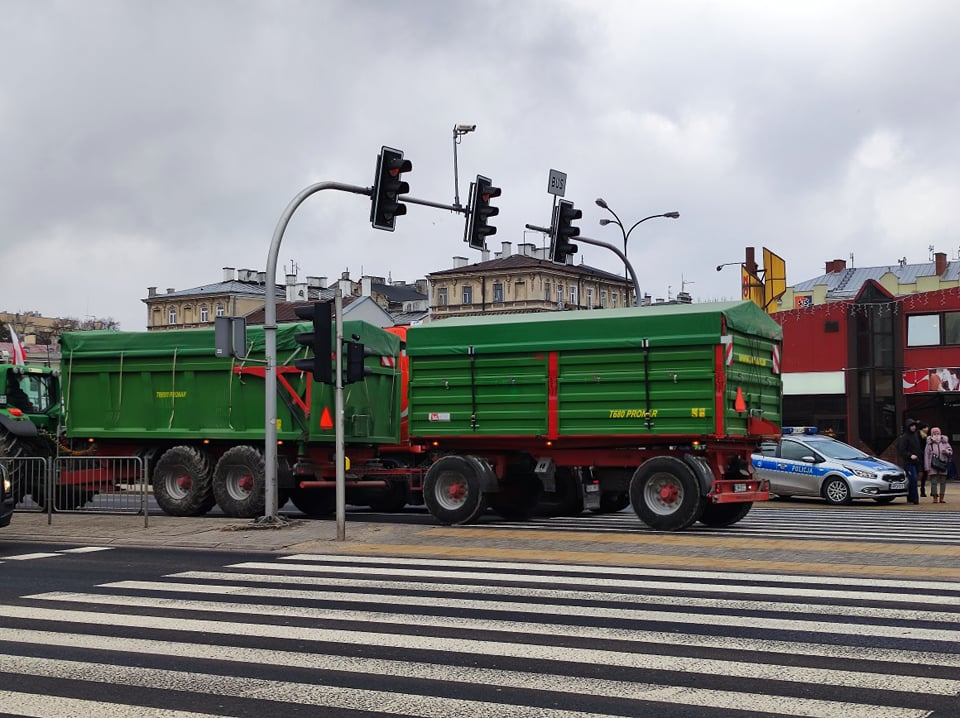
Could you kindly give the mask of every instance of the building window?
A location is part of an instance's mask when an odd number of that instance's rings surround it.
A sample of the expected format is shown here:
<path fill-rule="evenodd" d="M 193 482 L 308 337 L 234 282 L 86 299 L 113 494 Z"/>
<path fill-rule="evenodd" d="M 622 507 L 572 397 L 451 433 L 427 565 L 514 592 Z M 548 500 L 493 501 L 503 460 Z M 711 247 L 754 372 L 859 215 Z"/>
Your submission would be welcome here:
<path fill-rule="evenodd" d="M 960 344 L 960 312 L 948 312 L 944 314 L 944 345 L 956 345 Z"/>
<path fill-rule="evenodd" d="M 438 306 L 446 306 L 448 303 L 448 291 L 447 287 L 439 287 L 437 290 L 437 298 Z"/>
<path fill-rule="evenodd" d="M 940 323 L 938 314 L 928 314 L 924 315 L 912 315 L 907 317 L 907 345 L 912 347 L 925 346 L 936 346 L 940 344 Z"/>
<path fill-rule="evenodd" d="M 578 305 L 578 286 L 573 285 L 569 287 L 570 301 L 571 305 L 576 306 Z"/>
<path fill-rule="evenodd" d="M 618 293 L 612 291 L 610 296 L 611 302 L 611 308 L 617 308 L 618 304 Z"/>
<path fill-rule="evenodd" d="M 464 285 L 462 289 L 462 304 L 467 305 L 472 304 L 472 285 Z"/>
<path fill-rule="evenodd" d="M 174 307 L 170 307 L 168 311 L 168 324 L 173 325 L 177 324 L 177 309 Z"/>
<path fill-rule="evenodd" d="M 504 285 L 501 283 L 494 283 L 493 288 L 493 302 L 504 302 L 504 290 L 503 292 Z"/>
<path fill-rule="evenodd" d="M 556 299 L 558 306 L 562 306 L 563 304 L 564 293 L 564 288 L 562 284 L 557 284 Z"/>
<path fill-rule="evenodd" d="M 544 299 L 548 302 L 552 301 L 552 285 L 549 281 L 544 284 L 545 291 L 544 294 Z"/>
<path fill-rule="evenodd" d="M 587 288 L 586 292 L 587 294 L 587 308 L 591 310 L 594 306 L 594 292 L 593 288 Z"/>
<path fill-rule="evenodd" d="M 601 290 L 600 295 L 600 307 L 604 309 L 607 305 L 607 290 Z"/>
<path fill-rule="evenodd" d="M 225 315 L 225 310 L 223 305 L 221 304 L 217 304 L 215 310 L 215 314 L 217 317 L 221 317 Z"/>
<path fill-rule="evenodd" d="M 204 304 L 200 306 L 200 321 L 204 323 L 209 322 L 209 309 L 207 305 Z"/>

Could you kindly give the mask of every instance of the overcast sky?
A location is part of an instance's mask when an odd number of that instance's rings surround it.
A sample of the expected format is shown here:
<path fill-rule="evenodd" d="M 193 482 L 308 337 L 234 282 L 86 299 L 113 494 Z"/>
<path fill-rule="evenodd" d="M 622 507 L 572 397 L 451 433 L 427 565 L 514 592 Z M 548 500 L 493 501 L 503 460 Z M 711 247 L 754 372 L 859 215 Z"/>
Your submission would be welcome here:
<path fill-rule="evenodd" d="M 682 218 L 648 220 L 630 235 L 629 254 L 645 293 L 664 298 L 685 288 L 697 301 L 739 297 L 739 270 L 715 265 L 742 261 L 745 247 L 768 248 L 786 260 L 788 285 L 819 275 L 834 257 L 867 266 L 929 261 L 931 246 L 956 260 L 960 246 L 960 3 L 950 0 L 714 1 L 575 0 L 429 1 L 0 0 L 0 241 L 3 251 L 0 309 L 74 318 L 114 318 L 126 331 L 145 328 L 147 287 L 185 289 L 221 280 L 223 266 L 265 270 L 272 235 L 285 206 L 305 187 L 324 180 L 370 187 L 380 146 L 400 148 L 415 166 L 408 179 L 414 197 L 453 204 L 453 126 L 477 124 L 458 149 L 462 202 L 476 173 L 491 177 L 503 191 L 489 249 L 543 240 L 523 226 L 550 222 L 549 169 L 567 172 L 566 198 L 583 209 L 582 233 L 621 245 L 619 229 L 597 224 L 605 214 L 593 201 L 602 196 L 628 225 L 645 216 L 675 210 Z M 453 256 L 481 259 L 463 243 L 463 217 L 449 211 L 411 205 L 392 234 L 370 228 L 368 197 L 326 190 L 309 198 L 293 216 L 280 249 L 278 279 L 294 264 L 303 276 L 381 275 L 408 281 L 451 267 Z M 623 264 L 607 249 L 582 245 L 579 260 L 615 273 Z"/>

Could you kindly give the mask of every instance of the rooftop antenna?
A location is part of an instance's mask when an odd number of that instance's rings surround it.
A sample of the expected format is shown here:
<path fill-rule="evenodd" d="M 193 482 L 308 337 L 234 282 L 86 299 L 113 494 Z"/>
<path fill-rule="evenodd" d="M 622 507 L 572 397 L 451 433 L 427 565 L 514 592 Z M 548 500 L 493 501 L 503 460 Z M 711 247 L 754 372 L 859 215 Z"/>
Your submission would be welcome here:
<path fill-rule="evenodd" d="M 850 267 L 853 268 L 854 266 L 854 254 L 852 251 L 849 255 Z"/>
<path fill-rule="evenodd" d="M 681 275 L 681 292 L 685 292 L 686 291 L 686 287 L 688 284 L 692 284 L 696 282 L 692 280 L 685 280 L 682 274 Z"/>
<path fill-rule="evenodd" d="M 929 261 L 934 261 L 934 245 L 930 244 L 932 245 L 928 245 L 929 259 Z"/>

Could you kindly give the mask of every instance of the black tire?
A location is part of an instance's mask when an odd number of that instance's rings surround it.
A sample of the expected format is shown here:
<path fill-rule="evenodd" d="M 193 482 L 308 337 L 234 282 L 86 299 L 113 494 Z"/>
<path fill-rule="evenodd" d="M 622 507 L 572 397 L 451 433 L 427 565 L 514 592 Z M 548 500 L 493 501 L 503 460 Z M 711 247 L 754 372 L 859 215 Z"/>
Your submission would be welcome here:
<path fill-rule="evenodd" d="M 822 486 L 822 496 L 830 505 L 845 505 L 852 503 L 852 496 L 850 488 L 846 481 L 842 478 L 833 476 L 827 479 Z"/>
<path fill-rule="evenodd" d="M 262 516 L 265 511 L 265 466 L 264 459 L 260 451 L 252 446 L 242 445 L 233 447 L 224 453 L 218 461 L 213 473 L 213 493 L 217 504 L 226 515 L 235 518 L 251 518 Z"/>
<path fill-rule="evenodd" d="M 393 513 L 401 511 L 408 504 L 408 494 L 406 481 L 388 481 L 387 486 L 381 489 L 368 489 L 366 499 L 371 509 L 378 512 Z"/>
<path fill-rule="evenodd" d="M 874 501 L 882 505 L 886 505 L 892 503 L 896 497 L 885 496 L 887 497 L 874 497 Z"/>
<path fill-rule="evenodd" d="M 738 522 L 746 516 L 752 507 L 752 502 L 743 502 L 739 503 L 717 504 L 707 503 L 699 519 L 700 523 L 710 527 L 719 528 L 730 526 Z"/>
<path fill-rule="evenodd" d="M 211 487 L 211 474 L 209 461 L 203 452 L 189 446 L 177 446 L 166 450 L 153 466 L 152 481 L 153 494 L 157 503 L 164 512 L 172 516 L 199 516 L 208 512 L 216 504 Z"/>
<path fill-rule="evenodd" d="M 644 462 L 636 471 L 630 483 L 630 501 L 639 518 L 649 527 L 657 530 L 674 531 L 687 528 L 696 522 L 704 511 L 706 500 L 701 496 L 699 483 L 691 468 L 681 460 L 673 457 L 655 457 Z"/>
<path fill-rule="evenodd" d="M 524 521 L 530 518 L 535 511 L 542 492 L 542 485 L 539 479 L 533 474 L 510 477 L 500 483 L 499 492 L 488 497 L 490 508 L 508 521 Z"/>
<path fill-rule="evenodd" d="M 600 499 L 600 504 L 598 508 L 591 511 L 598 514 L 614 513 L 622 510 L 630 505 L 630 498 L 629 493 L 625 492 L 621 493 L 615 492 L 602 492 Z"/>
<path fill-rule="evenodd" d="M 37 442 L 38 437 L 28 438 L 18 436 L 0 426 L 0 459 L 22 459 L 18 461 L 13 461 L 8 468 L 9 477 L 13 485 L 16 503 L 20 503 L 27 494 L 31 495 L 38 504 L 37 496 L 42 490 L 46 471 L 33 466 L 33 462 L 27 461 L 28 457 L 48 458 L 54 454 L 48 450 L 48 442 Z"/>
<path fill-rule="evenodd" d="M 336 511 L 336 496 L 335 489 L 323 488 L 313 488 L 301 489 L 297 488 L 291 492 L 290 499 L 299 511 L 312 518 L 321 518 L 328 517 Z"/>
<path fill-rule="evenodd" d="M 441 458 L 430 467 L 425 477 L 423 491 L 424 501 L 430 513 L 441 523 L 448 525 L 466 524 L 475 521 L 483 512 L 486 507 L 486 500 L 481 488 L 481 484 L 475 464 L 463 456 L 447 456 Z"/>

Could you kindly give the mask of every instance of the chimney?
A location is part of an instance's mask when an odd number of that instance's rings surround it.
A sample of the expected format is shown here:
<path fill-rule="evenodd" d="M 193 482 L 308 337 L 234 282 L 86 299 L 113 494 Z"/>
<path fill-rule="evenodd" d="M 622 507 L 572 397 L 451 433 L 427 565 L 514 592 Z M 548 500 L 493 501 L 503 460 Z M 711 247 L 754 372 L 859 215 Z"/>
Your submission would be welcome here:
<path fill-rule="evenodd" d="M 255 272 L 255 277 L 258 284 L 265 285 L 267 276 L 265 270 L 260 272 Z"/>
<path fill-rule="evenodd" d="M 302 283 L 288 282 L 285 287 L 285 298 L 287 302 L 300 302 L 308 300 L 307 286 L 306 283 Z"/>
<path fill-rule="evenodd" d="M 481 252 L 481 261 L 484 262 L 488 261 L 490 258 L 490 252 L 485 247 Z"/>
<path fill-rule="evenodd" d="M 156 297 L 157 295 L 157 287 L 153 286 L 149 287 L 148 288 L 148 298 Z"/>
<path fill-rule="evenodd" d="M 846 260 L 840 259 L 835 259 L 826 263 L 826 274 L 842 272 L 846 269 Z"/>
<path fill-rule="evenodd" d="M 512 246 L 512 242 L 508 241 L 503 241 L 502 244 L 501 257 L 505 258 L 511 256 Z"/>
<path fill-rule="evenodd" d="M 235 268 L 231 267 L 223 267 L 223 281 L 232 281 L 236 279 Z"/>
<path fill-rule="evenodd" d="M 936 273 L 938 276 L 942 276 L 946 270 L 947 266 L 947 257 L 946 253 L 942 252 L 938 252 L 934 254 Z"/>
<path fill-rule="evenodd" d="M 361 285 L 360 296 L 372 296 L 372 278 L 368 276 L 363 276 L 361 279 Z"/>
<path fill-rule="evenodd" d="M 296 274 L 285 274 L 285 283 L 287 287 L 294 285 L 296 282 Z"/>
<path fill-rule="evenodd" d="M 171 287 L 168 287 L 166 291 L 168 295 L 169 294 L 173 294 L 175 291 L 175 289 Z"/>
<path fill-rule="evenodd" d="M 453 256 L 453 268 L 462 268 L 468 265 L 467 258 L 460 256 Z"/>
<path fill-rule="evenodd" d="M 311 276 L 307 276 L 306 281 L 309 287 L 314 288 L 322 288 L 321 277 Z"/>

